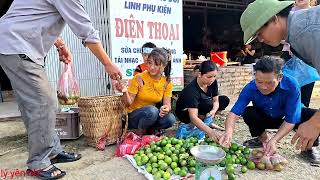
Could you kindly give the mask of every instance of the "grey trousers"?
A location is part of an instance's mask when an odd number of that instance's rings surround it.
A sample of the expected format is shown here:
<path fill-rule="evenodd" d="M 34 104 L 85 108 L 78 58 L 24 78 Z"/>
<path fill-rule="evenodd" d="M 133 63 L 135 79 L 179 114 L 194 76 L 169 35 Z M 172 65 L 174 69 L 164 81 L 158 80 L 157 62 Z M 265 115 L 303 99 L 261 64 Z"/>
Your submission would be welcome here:
<path fill-rule="evenodd" d="M 57 100 L 54 93 L 51 88 L 44 67 L 33 62 L 26 57 L 15 55 L 6 55 L 0 54 L 0 64 L 10 80 L 18 103 L 19 109 L 21 112 L 24 123 L 27 130 L 28 138 L 28 145 L 29 157 L 27 161 L 27 165 L 29 169 L 43 169 L 51 164 L 49 157 L 54 156 L 63 151 L 60 144 L 60 140 L 54 130 L 56 119 L 56 106 Z"/>

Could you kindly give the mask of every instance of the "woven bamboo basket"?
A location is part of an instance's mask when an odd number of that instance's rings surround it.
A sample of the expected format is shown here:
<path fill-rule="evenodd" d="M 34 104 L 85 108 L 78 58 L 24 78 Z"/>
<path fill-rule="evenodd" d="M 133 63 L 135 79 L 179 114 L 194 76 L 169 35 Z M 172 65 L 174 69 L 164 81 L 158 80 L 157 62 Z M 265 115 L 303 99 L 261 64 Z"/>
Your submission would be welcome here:
<path fill-rule="evenodd" d="M 83 133 L 88 144 L 90 146 L 96 147 L 98 142 L 105 139 L 107 145 L 115 144 L 118 141 L 122 139 L 126 133 L 128 124 L 128 119 L 126 109 L 124 105 L 121 101 L 121 97 L 118 95 L 114 95 L 112 96 L 86 97 L 81 97 L 79 101 L 80 113 L 80 121 L 83 129 Z"/>

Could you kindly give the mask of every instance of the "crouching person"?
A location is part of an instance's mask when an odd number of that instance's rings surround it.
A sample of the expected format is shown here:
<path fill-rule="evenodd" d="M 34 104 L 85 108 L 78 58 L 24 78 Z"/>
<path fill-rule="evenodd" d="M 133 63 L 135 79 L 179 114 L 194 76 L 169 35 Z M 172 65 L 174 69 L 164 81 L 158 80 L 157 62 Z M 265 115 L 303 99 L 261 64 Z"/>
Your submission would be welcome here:
<path fill-rule="evenodd" d="M 151 134 L 162 135 L 160 133 L 162 129 L 166 129 L 172 126 L 175 122 L 175 116 L 171 112 L 171 104 L 172 90 L 173 86 L 170 80 L 171 62 L 170 53 L 166 50 L 162 48 L 154 48 L 151 53 L 150 53 L 146 62 L 147 70 L 139 74 L 135 75 L 133 79 L 129 81 L 128 89 L 121 83 L 116 83 L 116 88 L 123 93 L 122 100 L 128 107 L 128 113 L 129 129 L 137 129 L 137 134 L 141 135 L 146 134 Z"/>
<path fill-rule="evenodd" d="M 211 61 L 203 61 L 199 67 L 199 72 L 197 72 L 197 76 L 191 83 L 186 86 L 180 94 L 176 104 L 176 108 L 175 113 L 178 118 L 181 122 L 195 126 L 206 133 L 213 140 L 217 141 L 217 135 L 213 128 L 223 130 L 222 128 L 208 121 L 207 122 L 208 117 L 214 117 L 218 110 L 224 110 L 228 106 L 230 99 L 226 96 L 218 96 L 218 84 L 216 78 L 218 71 L 216 64 Z"/>
<path fill-rule="evenodd" d="M 232 138 L 233 131 L 235 127 L 235 123 L 239 116 L 241 115 L 249 128 L 252 137 L 254 138 L 244 142 L 245 146 L 253 148 L 261 147 L 265 144 L 264 149 L 266 154 L 273 155 L 277 150 L 277 143 L 291 131 L 291 130 L 299 127 L 299 125 L 309 120 L 316 112 L 316 110 L 302 107 L 300 89 L 296 80 L 289 76 L 283 75 L 281 71 L 281 65 L 275 57 L 265 56 L 255 64 L 255 79 L 245 86 L 240 94 L 238 99 L 228 116 L 225 123 L 226 131 L 219 141 L 222 146 L 229 146 Z M 320 159 L 319 154 L 315 147 L 313 150 L 304 152 L 309 158 L 310 162 L 320 164 Z M 265 129 L 278 129 L 277 133 L 272 137 L 269 137 Z M 318 147 L 318 140 L 313 145 Z M 253 106 L 247 106 L 251 101 Z M 300 142 L 297 146 L 301 145 L 305 142 Z"/>

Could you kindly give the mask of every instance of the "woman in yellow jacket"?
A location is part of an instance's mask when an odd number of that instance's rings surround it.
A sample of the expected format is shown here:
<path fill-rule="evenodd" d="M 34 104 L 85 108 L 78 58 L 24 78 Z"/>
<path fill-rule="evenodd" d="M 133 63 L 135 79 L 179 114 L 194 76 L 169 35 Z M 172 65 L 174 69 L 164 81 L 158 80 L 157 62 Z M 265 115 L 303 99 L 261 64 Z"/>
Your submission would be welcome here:
<path fill-rule="evenodd" d="M 170 80 L 171 62 L 170 53 L 166 49 L 160 48 L 154 48 L 151 53 L 150 53 L 146 62 L 147 70 L 139 74 L 135 75 L 133 79 L 129 81 L 128 89 L 122 83 L 116 83 L 116 89 L 123 92 L 122 100 L 128 107 L 129 129 L 137 129 L 137 134 L 141 135 L 146 134 L 152 134 L 162 129 L 166 129 L 172 126 L 176 120 L 175 116 L 171 112 L 171 104 L 172 90 L 173 86 Z"/>

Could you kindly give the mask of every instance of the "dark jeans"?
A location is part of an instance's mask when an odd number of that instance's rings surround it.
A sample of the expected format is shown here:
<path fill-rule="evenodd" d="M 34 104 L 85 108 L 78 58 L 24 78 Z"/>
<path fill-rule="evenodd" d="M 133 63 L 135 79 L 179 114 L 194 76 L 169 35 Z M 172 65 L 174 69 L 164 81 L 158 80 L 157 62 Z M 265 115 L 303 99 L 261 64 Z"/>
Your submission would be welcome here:
<path fill-rule="evenodd" d="M 222 96 L 218 96 L 219 103 L 219 107 L 218 111 L 226 110 L 224 109 L 229 105 L 230 101 L 230 100 L 227 96 L 221 95 Z M 186 111 L 178 112 L 180 113 L 176 112 L 176 114 L 177 118 L 182 122 L 187 124 L 191 122 L 189 115 L 189 113 L 187 109 Z"/>
<path fill-rule="evenodd" d="M 278 129 L 284 121 L 284 118 L 278 118 L 276 119 L 271 117 L 264 112 L 260 109 L 252 106 L 248 106 L 245 110 L 242 116 L 244 120 L 244 121 L 248 126 L 252 137 L 257 137 L 261 135 L 266 129 Z M 295 125 L 294 129 L 297 129 L 300 124 L 307 121 L 315 114 L 317 110 L 309 108 L 302 108 L 301 117 L 301 121 L 300 123 Z M 314 146 L 318 146 L 319 143 L 317 138 L 314 144 Z"/>
<path fill-rule="evenodd" d="M 166 129 L 170 127 L 174 124 L 176 120 L 175 116 L 171 113 L 169 113 L 163 117 L 159 116 L 160 111 L 157 107 L 153 106 L 147 106 L 136 110 L 128 114 L 128 123 L 129 129 L 147 129 L 151 128 L 156 129 Z"/>
<path fill-rule="evenodd" d="M 310 101 L 312 94 L 313 89 L 315 84 L 315 82 L 312 82 L 312 83 L 305 85 L 301 87 L 301 102 L 307 107 L 309 107 Z"/>

